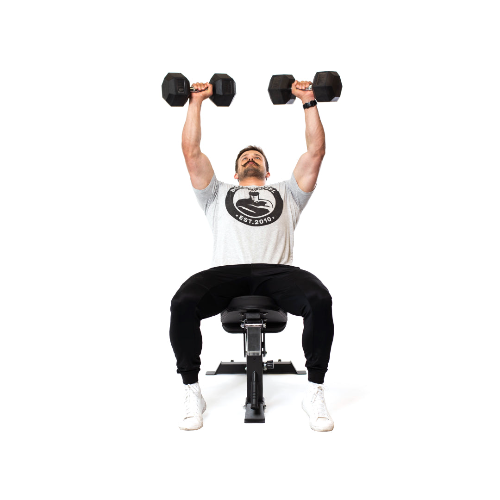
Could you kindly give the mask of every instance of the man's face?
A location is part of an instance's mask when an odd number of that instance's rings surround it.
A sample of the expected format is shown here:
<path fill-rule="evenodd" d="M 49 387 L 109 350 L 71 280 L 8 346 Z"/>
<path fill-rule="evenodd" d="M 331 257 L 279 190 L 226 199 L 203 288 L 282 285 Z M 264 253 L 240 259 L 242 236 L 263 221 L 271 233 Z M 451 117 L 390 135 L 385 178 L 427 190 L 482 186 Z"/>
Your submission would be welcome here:
<path fill-rule="evenodd" d="M 238 161 L 238 180 L 241 181 L 249 177 L 257 178 L 261 180 L 266 180 L 266 166 L 264 157 L 259 151 L 251 150 L 242 154 Z"/>

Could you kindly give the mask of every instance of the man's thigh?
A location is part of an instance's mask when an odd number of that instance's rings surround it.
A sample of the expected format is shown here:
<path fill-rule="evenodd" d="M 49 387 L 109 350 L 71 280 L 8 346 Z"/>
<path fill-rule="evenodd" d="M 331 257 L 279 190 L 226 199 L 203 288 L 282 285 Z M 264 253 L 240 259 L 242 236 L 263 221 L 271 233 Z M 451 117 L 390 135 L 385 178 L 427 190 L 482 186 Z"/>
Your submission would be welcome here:
<path fill-rule="evenodd" d="M 297 267 L 293 267 L 286 274 L 280 273 L 267 279 L 259 285 L 255 292 L 256 295 L 266 295 L 272 297 L 282 309 L 291 314 L 299 316 L 304 316 L 310 308 L 312 304 L 331 301 L 331 296 L 329 291 L 325 285 L 313 274 Z"/>
<path fill-rule="evenodd" d="M 249 294 L 250 286 L 249 280 L 250 270 L 250 265 L 230 265 L 211 268 L 197 273 L 188 278 L 180 287 L 172 299 L 172 304 L 178 303 L 182 303 L 184 308 L 191 306 L 197 308 L 201 318 L 206 318 L 217 314 L 224 310 L 232 299 L 237 296 Z"/>

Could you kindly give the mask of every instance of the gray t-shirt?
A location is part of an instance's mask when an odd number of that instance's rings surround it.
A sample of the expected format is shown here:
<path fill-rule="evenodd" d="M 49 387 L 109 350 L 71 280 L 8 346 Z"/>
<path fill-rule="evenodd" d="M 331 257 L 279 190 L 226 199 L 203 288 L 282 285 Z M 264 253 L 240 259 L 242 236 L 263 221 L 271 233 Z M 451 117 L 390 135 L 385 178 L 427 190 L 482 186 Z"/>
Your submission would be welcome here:
<path fill-rule="evenodd" d="M 300 189 L 293 174 L 288 180 L 262 186 L 241 186 L 220 182 L 214 174 L 209 185 L 204 190 L 193 189 L 200 205 L 206 215 L 213 234 L 212 267 L 227 265 L 260 263 L 292 265 L 293 259 L 294 231 L 300 216 L 316 187 L 310 192 L 305 192 Z"/>

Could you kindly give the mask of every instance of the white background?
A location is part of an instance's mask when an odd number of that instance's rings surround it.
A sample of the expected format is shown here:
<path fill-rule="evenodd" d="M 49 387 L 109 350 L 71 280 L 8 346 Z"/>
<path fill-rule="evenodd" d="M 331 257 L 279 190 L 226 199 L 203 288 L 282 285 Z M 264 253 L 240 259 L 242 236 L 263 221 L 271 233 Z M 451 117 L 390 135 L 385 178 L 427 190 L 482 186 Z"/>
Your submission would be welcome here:
<path fill-rule="evenodd" d="M 5 2 L 0 13 L 1 62 L 0 295 L 0 437 L 1 495 L 3 499 L 71 499 L 258 498 L 332 498 L 347 499 L 498 498 L 499 440 L 498 380 L 499 320 L 499 118 L 498 25 L 492 2 L 271 2 L 225 3 L 121 2 L 104 0 L 80 2 Z M 178 430 L 184 393 L 169 340 L 170 300 L 182 283 L 192 275 L 211 266 L 212 234 L 193 193 L 180 145 L 187 108 L 170 108 L 161 97 L 161 84 L 166 72 L 183 72 L 191 82 L 208 82 L 214 72 L 227 73 L 236 80 L 237 94 L 230 108 L 217 108 L 208 100 L 202 106 L 202 147 L 220 180 L 233 183 L 236 152 L 250 144 L 262 146 L 270 162 L 271 183 L 288 178 L 306 147 L 302 106 L 273 106 L 266 90 L 272 74 L 290 73 L 300 80 L 312 80 L 317 71 L 338 70 L 344 86 L 339 102 L 318 104 L 328 146 L 316 189 L 297 226 L 294 264 L 315 274 L 332 292 L 335 335 L 325 386 L 327 404 L 336 426 L 332 433 L 312 432 L 301 406 L 307 378 L 289 375 L 265 378 L 266 424 L 244 425 L 245 376 L 205 376 L 223 360 L 243 360 L 242 338 L 222 331 L 219 315 L 202 321 L 203 345 L 200 385 L 207 403 L 203 429 L 192 433 Z M 300 370 L 306 362 L 301 348 L 302 318 L 290 315 L 286 331 L 267 338 L 268 359 L 291 359 Z"/>

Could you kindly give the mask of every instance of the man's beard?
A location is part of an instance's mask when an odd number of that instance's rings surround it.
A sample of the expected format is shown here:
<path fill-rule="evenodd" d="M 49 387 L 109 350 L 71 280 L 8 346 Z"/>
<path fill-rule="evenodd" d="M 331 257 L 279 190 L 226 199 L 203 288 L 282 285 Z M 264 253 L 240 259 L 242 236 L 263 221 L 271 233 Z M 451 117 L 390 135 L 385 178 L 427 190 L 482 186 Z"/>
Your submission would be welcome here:
<path fill-rule="evenodd" d="M 250 177 L 254 177 L 263 180 L 265 180 L 265 175 L 257 164 L 252 164 L 248 165 L 247 163 L 248 166 L 242 168 L 242 173 L 240 177 L 239 175 L 239 180 L 243 180 L 245 178 Z"/>

